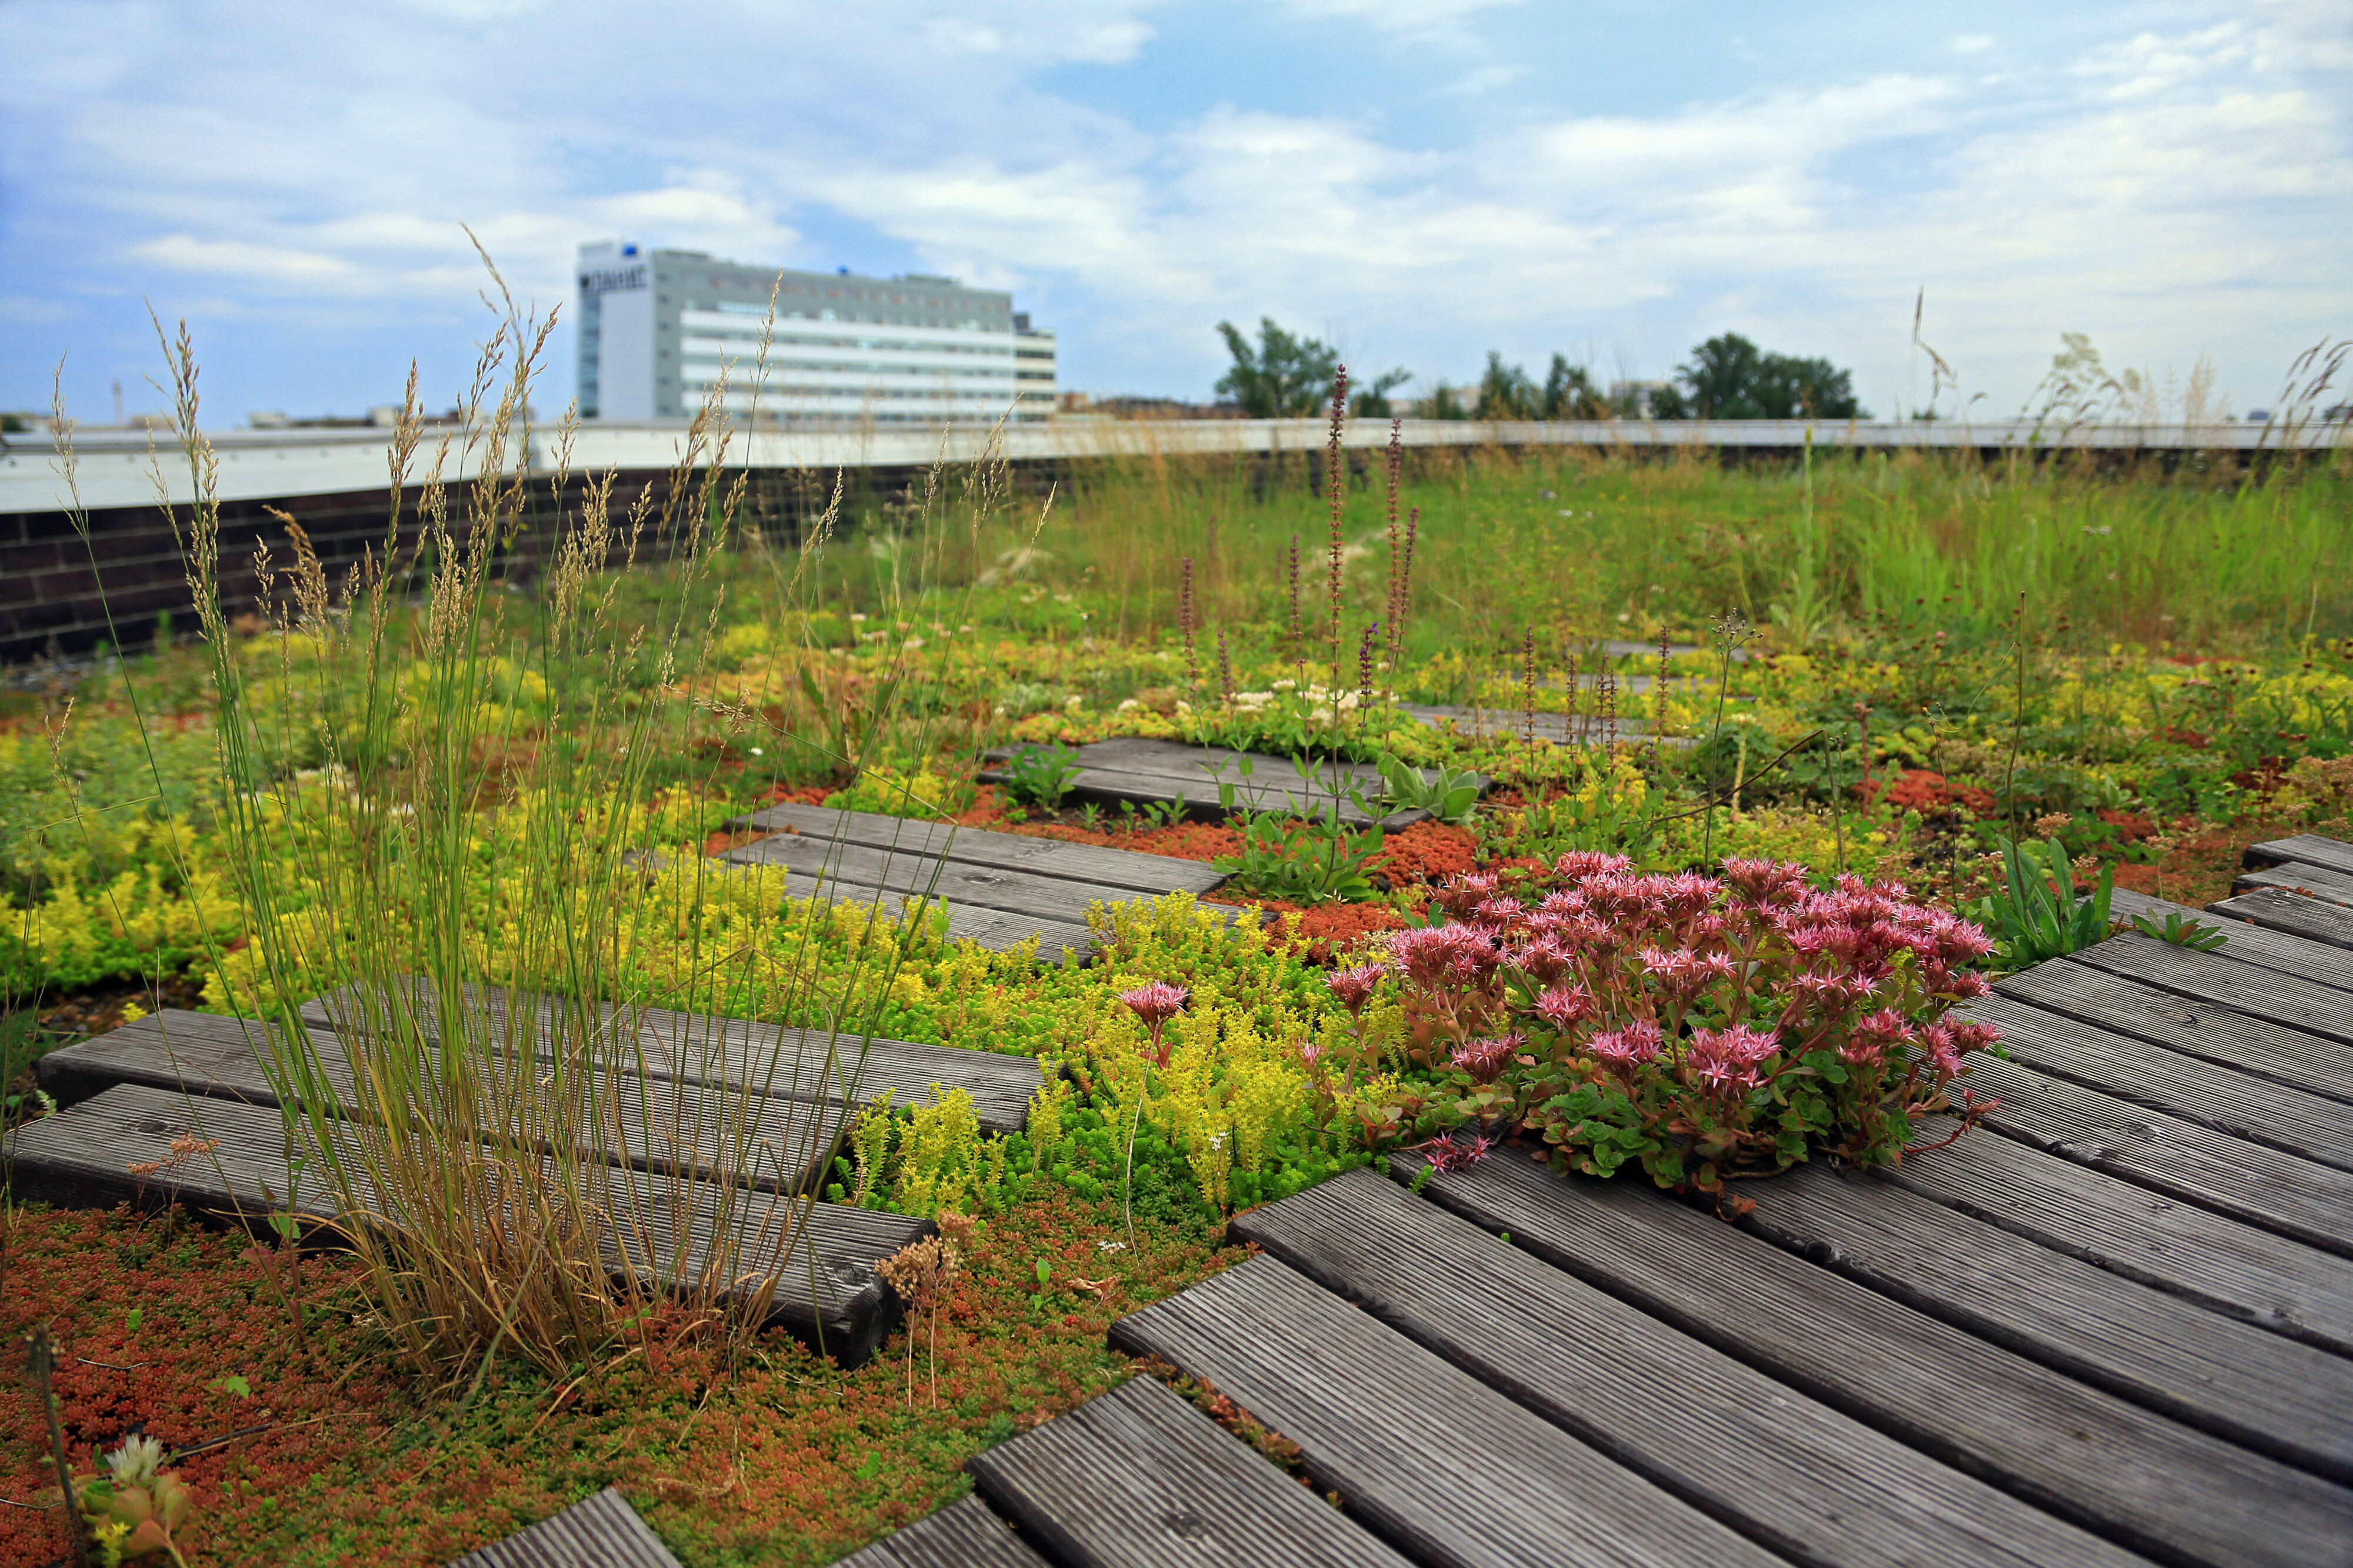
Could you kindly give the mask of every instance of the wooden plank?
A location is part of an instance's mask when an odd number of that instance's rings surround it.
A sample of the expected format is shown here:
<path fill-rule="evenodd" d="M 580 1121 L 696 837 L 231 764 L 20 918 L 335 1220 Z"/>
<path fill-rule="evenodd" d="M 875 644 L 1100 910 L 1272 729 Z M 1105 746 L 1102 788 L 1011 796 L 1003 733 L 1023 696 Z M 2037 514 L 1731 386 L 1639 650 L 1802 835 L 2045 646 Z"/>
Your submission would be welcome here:
<path fill-rule="evenodd" d="M 1113 805 L 1123 803 L 1174 806 L 1181 804 L 1187 820 L 1218 823 L 1227 816 L 1213 784 L 1204 790 L 1191 782 L 1160 776 L 1091 768 L 1075 774 L 1070 791 L 1078 799 Z M 1256 782 L 1235 791 L 1236 805 L 1240 809 L 1296 815 L 1324 812 L 1323 798 L 1304 795 L 1302 790 Z M 1386 828 L 1402 827 L 1424 819 L 1428 813 L 1410 809 L 1377 817 L 1344 799 L 1339 805 L 1339 819 L 1345 826 L 1358 829 L 1378 822 Z"/>
<path fill-rule="evenodd" d="M 2296 862 L 2353 876 L 2353 844 L 2311 834 L 2301 834 L 2249 846 L 2242 858 L 2248 868 Z"/>
<path fill-rule="evenodd" d="M 1121 737 L 1081 746 L 1072 792 L 1083 797 L 1169 804 L 1182 796 L 1189 816 L 1209 821 L 1222 817 L 1218 785 L 1233 784 L 1237 804 L 1253 810 L 1321 811 L 1330 799 L 1334 768 L 1344 782 L 1376 798 L 1382 784 L 1377 768 L 1366 763 L 1311 762 L 1312 773 L 1303 774 L 1288 758 L 1137 737 Z M 1338 804 L 1341 821 L 1359 827 L 1377 821 L 1387 827 L 1400 827 L 1426 818 L 1428 813 L 1411 808 L 1382 816 L 1363 811 L 1343 797 Z M 1245 760 L 1252 768 L 1247 779 L 1240 770 Z"/>
<path fill-rule="evenodd" d="M 2029 1068 L 2018 1062 L 1975 1058 L 1968 1082 L 1979 1092 L 1998 1099 L 2000 1107 L 1985 1119 L 1987 1128 L 2029 1145 L 2342 1256 L 2353 1257 L 2353 1173 L 2294 1156 Z"/>
<path fill-rule="evenodd" d="M 2250 870 L 2238 877 L 2232 884 L 2234 893 L 2269 887 L 2303 893 L 2341 906 L 2353 907 L 2353 873 L 2334 872 L 2297 862 Z"/>
<path fill-rule="evenodd" d="M 882 889 L 899 897 L 913 895 L 976 908 L 996 910 L 1082 929 L 1091 904 L 1124 902 L 1176 889 L 1165 888 L 1142 891 L 964 861 L 952 861 L 855 846 L 839 846 L 803 836 L 776 835 L 742 845 L 721 858 L 733 863 L 778 866 L 825 883 Z"/>
<path fill-rule="evenodd" d="M 2116 889 L 2110 907 L 2116 918 L 2128 920 L 2146 913 L 2160 919 L 2170 912 L 2223 931 L 2229 938 L 2223 947 L 2201 957 L 2232 959 L 2253 967 L 2310 981 L 2337 991 L 2353 992 L 2353 954 L 2319 941 L 2228 916 L 2216 918 L 2211 906 L 2205 910 Z M 2353 999 L 2340 999 L 2339 1003 L 2353 1018 Z"/>
<path fill-rule="evenodd" d="M 758 1291 L 773 1278 L 774 1294 L 765 1321 L 855 1366 L 868 1358 L 898 1321 L 898 1305 L 873 1273 L 873 1263 L 934 1230 L 929 1221 L 825 1204 L 801 1202 L 608 1166 L 593 1197 L 629 1249 L 607 1253 L 608 1265 L 656 1283 L 695 1278 L 719 1266 L 718 1226 L 744 1236 L 725 1298 Z M 53 1116 L 19 1125 L 7 1139 L 16 1196 L 74 1207 L 108 1207 L 126 1202 L 152 1211 L 179 1201 L 198 1215 L 271 1235 L 266 1217 L 273 1207 L 304 1220 L 305 1245 L 332 1245 L 335 1223 L 369 1224 L 396 1206 L 375 1195 L 364 1215 L 344 1215 L 311 1184 L 289 1206 L 285 1126 L 279 1110 L 230 1100 L 196 1098 L 136 1084 L 121 1084 Z M 217 1147 L 169 1172 L 141 1181 L 128 1167 L 165 1158 L 182 1136 L 213 1141 Z"/>
<path fill-rule="evenodd" d="M 272 1107 L 278 1100 L 255 1058 L 254 1047 L 262 1044 L 264 1026 L 255 1021 L 174 1009 L 170 1009 L 50 1052 L 35 1068 L 39 1085 L 61 1106 L 75 1104 L 122 1081 L 169 1089 L 186 1085 L 189 1092 Z M 311 1029 L 311 1043 L 330 1067 L 341 1064 L 341 1047 L 331 1032 Z"/>
<path fill-rule="evenodd" d="M 5 1139 L 14 1198 L 81 1209 L 128 1204 L 140 1212 L 157 1212 L 179 1202 L 202 1219 L 243 1226 L 264 1238 L 274 1236 L 269 1215 L 292 1214 L 301 1223 L 305 1246 L 331 1245 L 337 1208 L 310 1184 L 298 1194 L 290 1191 L 284 1121 L 277 1110 L 227 1100 L 191 1100 L 184 1094 L 142 1085 L 118 1085 L 56 1114 L 19 1123 Z M 174 1140 L 189 1136 L 218 1145 L 142 1179 L 132 1171 L 134 1164 L 172 1162 Z"/>
<path fill-rule="evenodd" d="M 1635 1181 L 1560 1176 L 1512 1149 L 1463 1170 L 1428 1176 L 1423 1194 L 1536 1256 L 1876 1429 L 2087 1529 L 2166 1563 L 2228 1568 L 2289 1568 L 2343 1558 L 2353 1531 L 2353 1492 L 2150 1412 L 1924 1314 Z M 1422 1173 L 1424 1155 L 1394 1155 L 1390 1168 L 1402 1178 Z"/>
<path fill-rule="evenodd" d="M 2183 997 L 2140 980 L 2094 966 L 2059 961 L 1996 981 L 1997 994 L 2176 1052 L 2301 1091 L 2353 1103 L 2353 1051 L 2342 1043 L 2215 1005 L 2201 997 Z M 2129 1079 L 2109 1088 L 2131 1099 Z"/>
<path fill-rule="evenodd" d="M 2138 1563 L 2146 1561 L 1932 1459 L 1584 1283 L 1368 1170 L 1358 1170 L 1235 1219 L 1233 1237 L 1251 1242 L 1652 1482 L 1775 1552 L 1824 1568 L 1965 1568 Z"/>
<path fill-rule="evenodd" d="M 1030 1549 L 977 1495 L 969 1495 L 839 1561 L 835 1568 L 1050 1568 L 1046 1561 Z"/>
<path fill-rule="evenodd" d="M 841 904 L 880 905 L 887 917 L 897 919 L 914 914 L 919 901 L 923 919 L 944 921 L 944 936 L 953 941 L 970 941 L 992 951 L 1011 952 L 1035 940 L 1042 960 L 1064 951 L 1082 958 L 1092 953 L 1094 941 L 1083 923 L 1029 915 L 1020 915 L 941 900 L 917 900 L 901 892 L 844 879 L 811 878 L 796 886 L 793 872 L 784 872 L 786 896 Z M 712 863 L 732 869 L 751 869 L 743 863 L 722 858 Z"/>
<path fill-rule="evenodd" d="M 1907 1160 L 1883 1173 L 1884 1179 L 2011 1234 L 2255 1326 L 2344 1355 L 2353 1355 L 2353 1263 L 2003 1138 L 1963 1137 L 1952 1146 Z M 1956 1131 L 1952 1119 L 1925 1118 L 1914 1134 L 1921 1144 L 1937 1143 Z"/>
<path fill-rule="evenodd" d="M 2353 908 L 2281 889 L 2265 889 L 2216 901 L 2206 907 L 2211 912 L 2337 948 L 2353 949 Z"/>
<path fill-rule="evenodd" d="M 2353 1130 L 2345 1103 L 2221 1067 L 2045 1009 L 2039 996 L 2033 1005 L 2000 994 L 1968 1005 L 1963 1015 L 2003 1030 L 2001 1047 L 2013 1059 L 2063 1079 L 2303 1158 L 2353 1172 Z"/>
<path fill-rule="evenodd" d="M 454 1560 L 448 1568 L 681 1568 L 678 1561 L 617 1490 L 610 1487 L 504 1540 Z"/>
<path fill-rule="evenodd" d="M 870 1101 L 889 1091 L 900 1107 L 923 1099 L 932 1085 L 967 1091 L 984 1131 L 1017 1131 L 1026 1124 L 1028 1103 L 1043 1079 L 1035 1060 L 1024 1055 L 825 1032 L 651 1006 L 598 1003 L 602 1027 L 634 1031 L 634 1038 L 602 1047 L 608 1062 L 631 1064 L 647 1077 L 747 1088 L 760 1093 L 806 1100 Z M 465 991 L 494 1026 L 504 1029 L 527 1006 L 541 1031 L 550 1028 L 557 1000 L 538 993 L 518 997 L 502 987 L 468 985 Z M 341 992 L 303 1003 L 301 1019 L 314 1029 L 365 1026 L 364 1011 Z M 438 1015 L 428 1007 L 420 1021 L 438 1038 Z"/>
<path fill-rule="evenodd" d="M 1112 1347 L 1134 1355 L 1156 1354 L 1221 1391 L 1302 1448 L 1304 1467 L 1319 1489 L 1336 1492 L 1348 1513 L 1419 1563 L 1469 1568 L 1505 1563 L 1557 1565 L 1687 1564 L 1692 1568 L 1739 1568 L 1778 1560 L 1270 1257 L 1257 1257 L 1113 1324 Z"/>
<path fill-rule="evenodd" d="M 1136 851 L 872 814 L 788 804 L 772 806 L 729 823 L 730 826 L 904 853 L 930 855 L 948 860 L 1030 871 L 1039 875 L 1142 891 L 1208 891 L 1224 879 L 1224 874 L 1200 862 Z"/>
<path fill-rule="evenodd" d="M 2353 1363 L 2241 1323 L 1971 1218 L 1883 1180 L 1806 1166 L 1779 1178 L 1742 1222 L 1757 1233 L 1978 1336 L 2178 1419 L 2342 1483 L 2353 1480 Z"/>
<path fill-rule="evenodd" d="M 980 1493 L 1059 1563 L 1121 1568 L 1189 1568 L 1246 1563 L 1272 1568 L 1407 1568 L 1409 1561 L 1302 1487 L 1154 1378 L 1143 1376 L 965 1462 Z"/>
<path fill-rule="evenodd" d="M 702 1178 L 796 1192 L 812 1190 L 830 1164 L 847 1121 L 839 1104 L 774 1097 L 726 1086 L 592 1070 L 590 1084 L 569 1109 L 595 1121 L 574 1127 L 567 1144 L 583 1152 L 649 1170 L 682 1170 Z M 246 1041 L 244 1021 L 169 1009 L 65 1050 L 48 1075 L 79 1099 L 115 1080 L 269 1107 L 281 1100 Z M 337 1034 L 314 1028 L 308 1033 L 319 1066 L 349 1115 L 365 1110 L 353 1089 L 351 1061 Z M 748 1169 L 738 1151 L 755 1144 L 761 1152 Z M 543 1149 L 552 1152 L 557 1132 L 543 1127 Z M 194 1044 L 201 1063 L 186 1053 Z"/>
<path fill-rule="evenodd" d="M 2218 1000 L 2242 1011 L 2353 1042 L 2353 953 L 2242 921 L 2207 920 L 2205 923 L 2221 925 L 2229 941 L 2219 952 L 2200 952 L 2126 931 L 2070 956 L 2070 960 L 2134 975 L 2168 989 Z M 2150 900 L 2157 907 L 2195 916 L 2201 912 Z"/>

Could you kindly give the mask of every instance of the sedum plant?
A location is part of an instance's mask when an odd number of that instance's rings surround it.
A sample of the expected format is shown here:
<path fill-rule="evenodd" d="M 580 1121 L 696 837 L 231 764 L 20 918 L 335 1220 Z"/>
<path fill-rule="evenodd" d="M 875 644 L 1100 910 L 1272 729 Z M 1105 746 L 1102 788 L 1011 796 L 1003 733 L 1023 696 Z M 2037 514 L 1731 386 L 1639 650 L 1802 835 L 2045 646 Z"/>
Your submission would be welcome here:
<path fill-rule="evenodd" d="M 1633 875 L 1623 857 L 1572 852 L 1515 897 L 1493 872 L 1458 878 L 1440 895 L 1452 921 L 1393 934 L 1388 962 L 1401 980 L 1412 1050 L 1445 1081 L 1422 1120 L 1434 1131 L 1476 1122 L 1482 1136 L 1514 1131 L 1543 1139 L 1558 1167 L 1605 1176 L 1636 1163 L 1662 1186 L 1720 1193 L 1728 1179 L 1776 1173 L 1820 1152 L 1861 1166 L 1894 1163 L 1906 1152 L 1916 1117 L 1948 1109 L 1968 1054 L 1994 1044 L 1992 1028 L 1944 1016 L 1953 1004 L 1987 994 L 1986 979 L 1972 967 L 1991 947 L 1978 926 L 1910 900 L 1901 886 L 1842 879 L 1828 892 L 1809 889 L 1804 867 L 1765 861 L 1726 861 L 1724 875 Z M 1961 1091 L 1962 1131 L 1989 1107 Z"/>

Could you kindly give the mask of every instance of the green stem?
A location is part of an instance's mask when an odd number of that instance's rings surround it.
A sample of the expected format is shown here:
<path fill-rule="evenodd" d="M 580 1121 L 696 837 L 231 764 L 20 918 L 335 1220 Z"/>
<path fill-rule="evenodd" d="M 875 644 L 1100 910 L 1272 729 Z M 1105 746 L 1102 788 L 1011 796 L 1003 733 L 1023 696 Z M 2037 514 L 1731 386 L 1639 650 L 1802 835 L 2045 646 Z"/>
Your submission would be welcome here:
<path fill-rule="evenodd" d="M 1135 1234 L 1134 1229 L 1132 1203 L 1134 1152 L 1142 1114 L 1148 1094 L 1151 1063 L 1148 1058 L 1144 1065 L 1144 1077 L 1127 1142 L 1124 1179 L 1124 1215 L 1131 1257 L 1136 1252 Z M 1155 1026 L 1154 1047 L 1156 1052 L 1158 1029 Z"/>

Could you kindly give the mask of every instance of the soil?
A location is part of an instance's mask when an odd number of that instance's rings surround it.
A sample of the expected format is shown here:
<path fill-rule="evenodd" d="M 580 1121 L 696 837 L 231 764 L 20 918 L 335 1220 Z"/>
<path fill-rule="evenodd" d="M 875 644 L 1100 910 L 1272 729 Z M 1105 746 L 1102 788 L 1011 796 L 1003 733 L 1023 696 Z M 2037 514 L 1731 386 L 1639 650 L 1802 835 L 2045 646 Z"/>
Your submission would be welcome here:
<path fill-rule="evenodd" d="M 70 1465 L 87 1474 L 98 1451 L 141 1432 L 191 1453 L 173 1463 L 195 1497 L 181 1542 L 191 1563 L 441 1564 L 614 1484 L 687 1564 L 827 1563 L 963 1495 L 965 1459 L 1145 1370 L 1103 1346 L 1110 1322 L 1206 1278 L 1243 1254 L 1173 1226 L 1139 1228 L 1139 1250 L 1126 1248 L 1116 1201 L 1097 1208 L 1060 1193 L 991 1218 L 940 1313 L 934 1394 L 929 1333 L 899 1333 L 867 1367 L 846 1373 L 781 1335 L 765 1335 L 739 1352 L 670 1309 L 586 1366 L 555 1377 L 509 1353 L 491 1363 L 465 1399 L 480 1362 L 429 1378 L 408 1370 L 375 1328 L 351 1258 L 304 1259 L 288 1294 L 278 1256 L 182 1218 L 18 1206 L 6 1218 L 0 1330 L 13 1344 L 42 1322 L 60 1351 L 55 1389 Z M 0 1509 L 0 1568 L 64 1562 L 61 1520 L 38 1500 L 56 1482 L 37 1405 L 24 1377 L 0 1378 L 0 1497 L 26 1506 Z"/>

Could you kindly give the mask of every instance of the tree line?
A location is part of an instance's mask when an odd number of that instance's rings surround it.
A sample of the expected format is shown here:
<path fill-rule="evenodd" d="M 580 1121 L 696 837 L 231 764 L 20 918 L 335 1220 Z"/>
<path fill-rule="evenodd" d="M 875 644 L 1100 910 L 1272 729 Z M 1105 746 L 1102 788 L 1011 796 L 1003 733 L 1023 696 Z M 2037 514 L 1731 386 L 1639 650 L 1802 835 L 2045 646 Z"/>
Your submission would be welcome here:
<path fill-rule="evenodd" d="M 1829 361 L 1766 351 L 1738 333 L 1724 333 L 1698 344 L 1665 383 L 1623 383 L 1605 391 L 1586 366 L 1556 352 L 1541 383 L 1493 350 L 1479 381 L 1457 388 L 1441 379 L 1410 408 L 1399 408 L 1391 395 L 1411 379 L 1410 372 L 1394 368 L 1357 384 L 1350 407 L 1356 417 L 1384 418 L 1403 411 L 1440 419 L 1512 420 L 1866 418 L 1852 390 L 1852 374 Z M 1215 390 L 1250 417 L 1313 416 L 1323 406 L 1340 361 L 1338 351 L 1316 339 L 1291 332 L 1263 317 L 1255 344 L 1229 321 L 1218 326 L 1232 361 Z"/>

